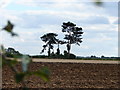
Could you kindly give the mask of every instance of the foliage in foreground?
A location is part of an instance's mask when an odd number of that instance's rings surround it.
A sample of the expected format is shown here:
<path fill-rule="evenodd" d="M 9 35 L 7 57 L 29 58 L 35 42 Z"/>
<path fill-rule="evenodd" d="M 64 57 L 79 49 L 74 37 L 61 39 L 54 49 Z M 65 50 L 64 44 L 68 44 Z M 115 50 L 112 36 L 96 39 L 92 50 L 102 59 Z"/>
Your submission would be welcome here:
<path fill-rule="evenodd" d="M 17 50 L 16 52 L 13 48 L 8 48 L 8 51 L 6 51 L 6 48 L 5 50 L 3 45 L 0 45 L 0 67 L 1 67 L 0 69 L 6 65 L 10 66 L 9 67 L 15 74 L 14 76 L 16 83 L 22 83 L 23 87 L 23 88 L 27 88 L 25 82 L 24 83 L 24 78 L 28 76 L 35 75 L 40 77 L 45 81 L 49 81 L 49 77 L 50 73 L 48 68 L 43 68 L 37 71 L 32 71 L 34 72 L 29 71 L 28 68 L 29 64 L 32 63 L 32 58 L 28 57 L 30 56 L 20 54 Z M 14 25 L 9 21 L 8 21 L 6 26 L 1 30 L 3 30 L 11 34 L 12 37 L 17 36 L 19 35 L 13 32 Z M 15 66 L 17 63 L 18 65 L 18 59 L 20 59 L 22 64 L 21 63 L 22 68 L 22 72 L 19 71 Z M 7 57 L 12 57 L 12 59 L 10 58 Z"/>

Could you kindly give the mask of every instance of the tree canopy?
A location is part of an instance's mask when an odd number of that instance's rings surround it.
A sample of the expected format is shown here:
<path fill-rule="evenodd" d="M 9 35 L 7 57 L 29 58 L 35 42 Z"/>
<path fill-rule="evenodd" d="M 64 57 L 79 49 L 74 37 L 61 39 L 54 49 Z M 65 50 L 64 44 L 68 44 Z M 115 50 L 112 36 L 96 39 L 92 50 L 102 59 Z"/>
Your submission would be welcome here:
<path fill-rule="evenodd" d="M 81 41 L 82 43 L 82 37 L 81 39 L 82 33 L 83 35 L 82 28 L 81 27 L 77 27 L 76 24 L 75 24 L 71 22 L 66 22 L 68 23 L 63 22 L 62 27 L 62 32 L 67 32 L 67 35 L 66 33 L 64 39 L 68 40 L 67 41 L 67 49 L 69 54 L 70 54 L 71 46 L 71 44 L 76 44 L 80 46 Z"/>
<path fill-rule="evenodd" d="M 60 55 L 60 52 L 59 45 L 66 44 L 67 48 L 67 50 L 68 52 L 66 53 L 70 54 L 71 46 L 71 44 L 76 44 L 80 46 L 81 41 L 82 43 L 82 37 L 81 39 L 82 33 L 83 35 L 82 28 L 81 27 L 77 27 L 76 24 L 75 24 L 71 22 L 63 22 L 62 27 L 62 32 L 65 33 L 65 36 L 62 38 L 66 40 L 61 40 L 57 38 L 55 38 L 59 35 L 55 33 L 49 33 L 45 34 L 41 37 L 40 37 L 43 42 L 45 42 L 45 45 L 43 45 L 43 48 L 41 52 L 42 54 L 46 49 L 48 46 L 48 55 L 49 57 L 51 53 L 51 49 L 52 49 L 55 47 L 52 45 L 57 44 L 58 46 L 56 54 L 59 55 Z M 54 54 L 53 52 L 52 54 Z"/>
<path fill-rule="evenodd" d="M 46 34 L 45 34 L 41 37 L 40 37 L 42 41 L 43 41 L 47 44 L 43 45 L 43 48 L 41 52 L 42 54 L 44 51 L 44 49 L 45 51 L 48 46 L 48 55 L 49 57 L 51 52 L 49 51 L 54 48 L 53 44 L 57 44 L 58 39 L 57 41 L 56 36 L 59 36 L 57 34 L 53 33 L 48 33 Z"/>

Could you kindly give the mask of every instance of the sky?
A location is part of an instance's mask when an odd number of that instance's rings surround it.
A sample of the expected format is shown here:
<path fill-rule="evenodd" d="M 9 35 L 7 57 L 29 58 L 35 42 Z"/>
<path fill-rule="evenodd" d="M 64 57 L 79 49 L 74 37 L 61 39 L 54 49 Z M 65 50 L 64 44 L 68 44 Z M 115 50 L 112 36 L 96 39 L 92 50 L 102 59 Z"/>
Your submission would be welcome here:
<path fill-rule="evenodd" d="M 99 57 L 103 55 L 109 57 L 118 56 L 118 4 L 118 0 L 111 0 L 111 2 L 108 2 L 108 0 L 105 0 L 102 6 L 101 7 L 97 6 L 93 3 L 93 0 L 68 0 L 37 0 L 1 0 L 0 3 L 0 19 L 1 17 L 2 21 L 0 24 L 0 28 L 4 27 L 6 24 L 8 19 L 9 20 L 15 25 L 14 30 L 14 32 L 18 33 L 20 37 L 11 37 L 7 32 L 1 31 L 0 32 L 0 37 L 1 44 L 3 44 L 5 48 L 12 47 L 16 50 L 18 50 L 20 53 L 34 55 L 40 55 L 41 50 L 42 50 L 42 45 L 46 44 L 39 38 L 44 34 L 49 33 L 57 33 L 59 39 L 63 39 L 64 37 L 64 33 L 62 33 L 62 28 L 61 26 L 63 22 L 67 22 L 70 21 L 74 23 L 79 27 L 82 27 L 83 29 L 84 34 L 82 36 L 82 41 L 83 41 L 80 46 L 74 45 L 72 45 L 71 53 L 73 53 L 78 56 L 89 56 L 94 55 Z M 65 49 L 66 51 L 66 45 L 61 45 L 60 48 L 62 54 Z M 41 54 L 41 55 L 46 54 L 48 54 L 46 50 L 45 53 Z M 55 49 L 57 48 L 57 45 L 54 45 Z"/>

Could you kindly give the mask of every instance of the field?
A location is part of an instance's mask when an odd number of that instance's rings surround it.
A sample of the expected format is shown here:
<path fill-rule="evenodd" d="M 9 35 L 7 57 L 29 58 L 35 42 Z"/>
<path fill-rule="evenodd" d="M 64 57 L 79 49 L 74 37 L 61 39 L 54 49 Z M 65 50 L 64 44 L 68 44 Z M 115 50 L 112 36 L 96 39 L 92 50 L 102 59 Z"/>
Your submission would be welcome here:
<path fill-rule="evenodd" d="M 40 69 L 40 68 L 45 66 L 49 68 L 51 72 L 50 79 L 50 81 L 49 82 L 45 82 L 40 78 L 36 76 L 33 76 L 25 78 L 25 82 L 28 87 L 31 88 L 120 88 L 120 68 L 120 64 L 104 63 L 82 63 L 66 62 L 68 63 L 62 62 L 34 62 L 29 65 L 29 70 L 33 71 L 36 70 Z M 2 79 L 3 81 L 2 86 L 3 84 L 3 88 L 20 88 L 22 87 L 21 84 L 16 84 L 13 78 L 14 78 L 14 73 L 10 70 L 8 66 L 4 66 L 3 69 L 2 73 L 3 77 Z M 20 64 L 17 64 L 16 66 L 21 72 L 21 68 Z"/>

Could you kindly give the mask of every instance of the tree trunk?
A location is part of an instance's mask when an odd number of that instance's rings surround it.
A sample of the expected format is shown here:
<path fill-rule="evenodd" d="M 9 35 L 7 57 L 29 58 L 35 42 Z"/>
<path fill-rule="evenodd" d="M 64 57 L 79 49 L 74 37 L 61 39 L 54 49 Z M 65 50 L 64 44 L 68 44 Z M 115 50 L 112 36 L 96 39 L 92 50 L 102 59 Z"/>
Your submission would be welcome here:
<path fill-rule="evenodd" d="M 67 49 L 68 53 L 68 57 L 69 59 L 70 55 L 71 44 L 67 44 Z"/>
<path fill-rule="evenodd" d="M 50 51 L 50 46 L 48 49 L 48 57 L 49 57 L 51 52 Z"/>
<path fill-rule="evenodd" d="M 57 53 L 55 54 L 60 55 L 60 52 L 59 45 L 58 43 Z"/>

